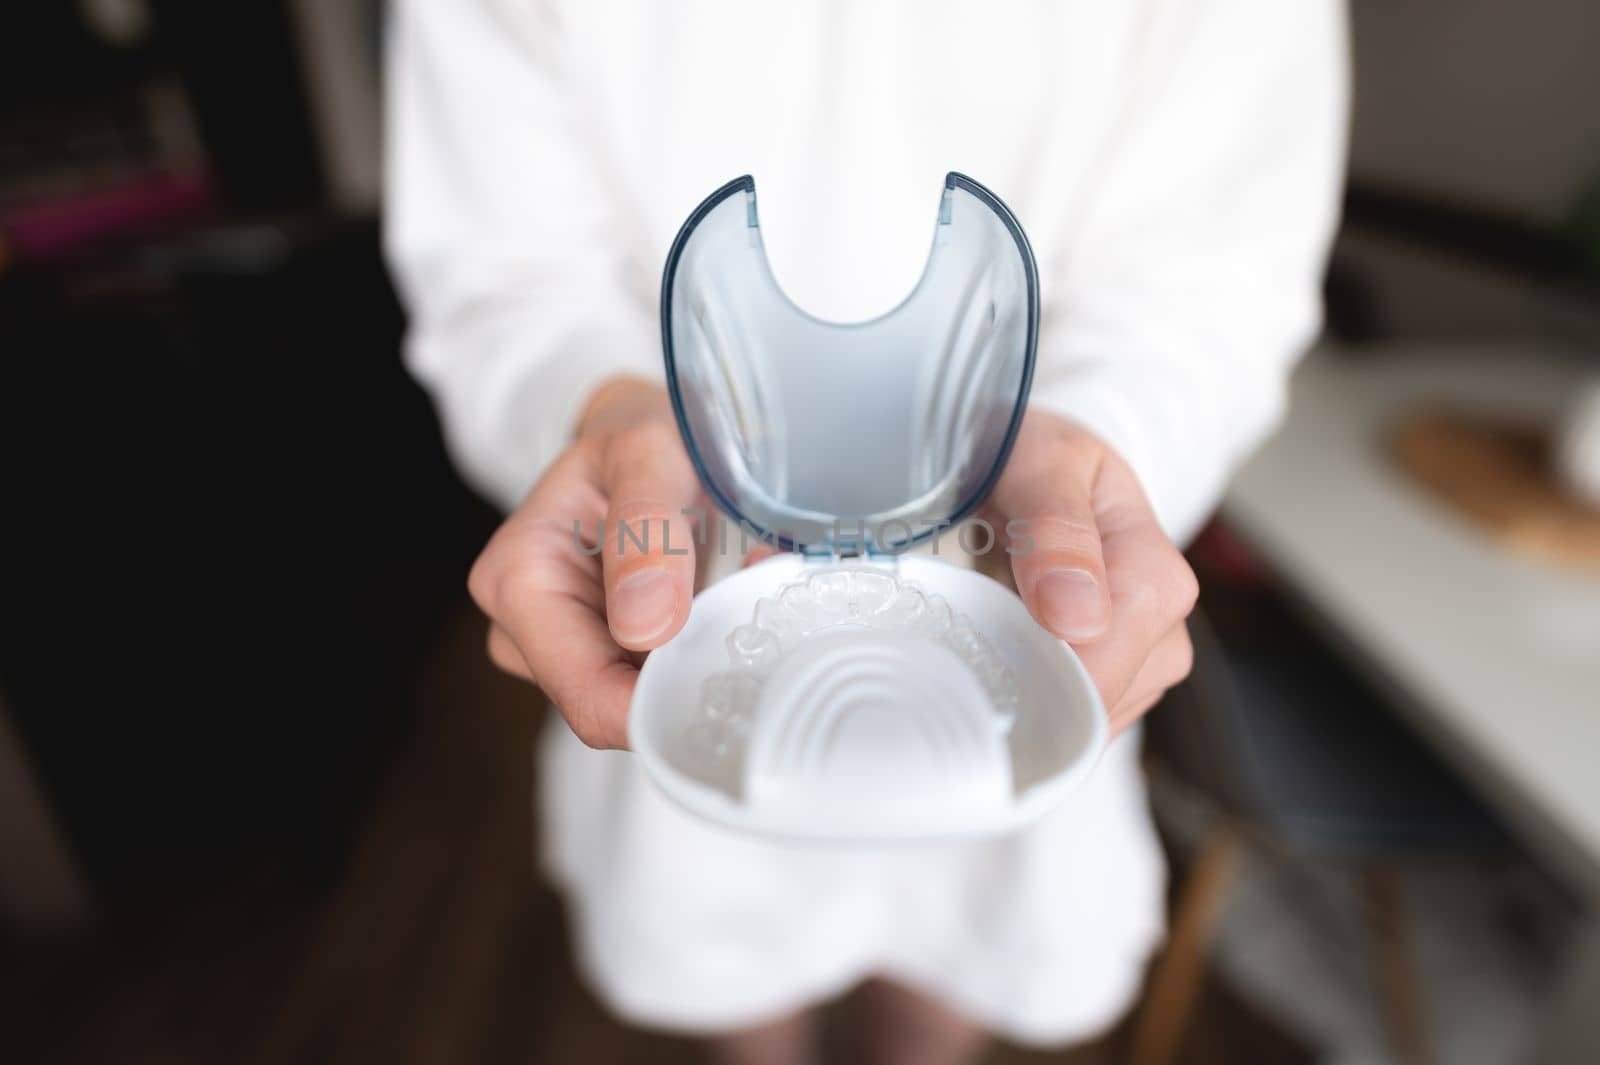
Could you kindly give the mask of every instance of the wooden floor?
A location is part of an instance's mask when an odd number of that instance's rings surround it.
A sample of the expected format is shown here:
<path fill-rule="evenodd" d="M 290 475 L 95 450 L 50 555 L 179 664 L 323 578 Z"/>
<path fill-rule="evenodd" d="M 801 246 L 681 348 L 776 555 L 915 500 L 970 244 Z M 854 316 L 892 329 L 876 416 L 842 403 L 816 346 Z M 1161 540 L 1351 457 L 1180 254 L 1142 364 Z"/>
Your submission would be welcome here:
<path fill-rule="evenodd" d="M 395 762 L 340 883 L 318 889 L 270 867 L 254 870 L 197 903 L 102 928 L 71 941 L 7 942 L 0 960 L 0 1061 L 135 1065 L 328 1062 L 337 1065 L 468 1062 L 480 1065 L 538 1062 L 674 1064 L 701 1060 L 698 1047 L 687 1041 L 626 1028 L 610 1018 L 574 977 L 559 900 L 540 883 L 534 867 L 533 740 L 541 710 L 533 692 L 496 674 L 483 659 L 481 623 L 464 607 L 423 670 L 416 735 Z M 1211 981 L 1181 1060 L 1188 1065 L 1271 1065 L 1309 1061 L 1309 1055 Z M 989 1065 L 1049 1062 L 1089 1065 L 1119 1061 L 1126 1044 L 1126 1026 L 1093 1045 L 1050 1054 L 996 1046 Z M 839 1009 L 831 1010 L 826 1031 L 833 1044 L 845 1038 Z"/>

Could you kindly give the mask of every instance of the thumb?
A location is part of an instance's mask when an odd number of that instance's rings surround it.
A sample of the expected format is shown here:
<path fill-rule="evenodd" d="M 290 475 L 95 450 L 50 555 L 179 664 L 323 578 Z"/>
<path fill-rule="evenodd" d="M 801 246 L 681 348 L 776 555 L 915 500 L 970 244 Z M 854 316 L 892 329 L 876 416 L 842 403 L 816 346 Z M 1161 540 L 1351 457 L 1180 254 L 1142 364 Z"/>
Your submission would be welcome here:
<path fill-rule="evenodd" d="M 1043 458 L 1007 468 L 990 499 L 994 509 L 1005 519 L 1017 588 L 1034 619 L 1056 636 L 1069 642 L 1094 639 L 1105 631 L 1111 613 L 1101 538 L 1091 500 L 1093 466 Z"/>
<path fill-rule="evenodd" d="M 696 562 L 693 521 L 683 512 L 696 504 L 699 484 L 672 423 L 655 420 L 615 436 L 607 448 L 603 479 L 609 502 L 601 545 L 607 622 L 615 642 L 629 650 L 642 651 L 655 648 L 674 636 L 686 621 L 693 592 Z"/>

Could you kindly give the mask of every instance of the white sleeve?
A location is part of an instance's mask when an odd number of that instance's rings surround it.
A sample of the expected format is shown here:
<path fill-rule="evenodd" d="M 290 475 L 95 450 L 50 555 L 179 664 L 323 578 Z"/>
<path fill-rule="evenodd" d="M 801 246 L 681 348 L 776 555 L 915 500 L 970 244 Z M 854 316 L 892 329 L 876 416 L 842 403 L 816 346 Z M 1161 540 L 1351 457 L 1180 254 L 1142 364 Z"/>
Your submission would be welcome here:
<path fill-rule="evenodd" d="M 625 249 L 637 246 L 618 196 L 591 144 L 581 136 L 584 102 L 566 86 L 560 27 L 548 24 L 543 5 L 501 0 L 399 0 L 390 6 L 387 48 L 386 249 L 410 317 L 407 364 L 434 396 L 455 463 L 482 492 L 506 508 L 516 504 L 569 440 L 582 403 L 601 381 L 617 373 L 661 375 L 654 291 Z"/>
<path fill-rule="evenodd" d="M 1181 543 L 1191 537 L 1218 501 L 1230 473 L 1282 414 L 1289 370 L 1320 324 L 1320 280 L 1341 194 L 1347 105 L 1346 43 L 1342 4 L 1335 0 L 1208 0 L 1154 4 L 1131 59 L 1122 111 L 1095 156 L 1086 197 L 1063 232 L 1047 234 L 1040 251 L 1044 313 L 1032 404 L 1079 421 L 1107 441 L 1134 466 L 1168 533 Z"/>

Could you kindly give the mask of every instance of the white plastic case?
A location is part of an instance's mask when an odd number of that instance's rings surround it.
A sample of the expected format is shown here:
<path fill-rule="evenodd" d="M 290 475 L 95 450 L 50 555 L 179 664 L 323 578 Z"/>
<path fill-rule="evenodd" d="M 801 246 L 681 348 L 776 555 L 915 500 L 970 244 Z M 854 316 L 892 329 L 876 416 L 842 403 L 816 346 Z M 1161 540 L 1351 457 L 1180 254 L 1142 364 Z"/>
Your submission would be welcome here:
<path fill-rule="evenodd" d="M 1106 717 L 1092 682 L 1072 651 L 1038 626 L 1015 595 L 982 574 L 923 555 L 904 555 L 892 565 L 900 580 L 943 599 L 986 639 L 1016 681 L 1017 697 L 1009 719 L 986 698 L 982 683 L 934 632 L 870 628 L 866 622 L 841 623 L 804 639 L 768 672 L 741 741 L 734 740 L 720 758 L 706 748 L 706 682 L 731 670 L 730 636 L 751 619 L 754 604 L 798 582 L 841 572 L 841 568 L 783 554 L 720 581 L 697 597 L 685 629 L 646 660 L 631 706 L 630 743 L 651 778 L 679 805 L 714 822 L 770 835 L 825 840 L 918 839 L 978 835 L 1019 827 L 1051 808 L 1091 771 L 1107 739 Z"/>

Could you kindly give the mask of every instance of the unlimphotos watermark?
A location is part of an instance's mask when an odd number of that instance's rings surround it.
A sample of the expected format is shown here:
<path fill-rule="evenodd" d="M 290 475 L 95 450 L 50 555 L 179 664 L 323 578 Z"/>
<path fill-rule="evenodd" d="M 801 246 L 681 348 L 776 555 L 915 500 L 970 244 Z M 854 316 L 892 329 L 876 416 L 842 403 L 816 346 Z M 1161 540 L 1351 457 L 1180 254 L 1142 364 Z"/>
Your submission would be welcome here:
<path fill-rule="evenodd" d="M 732 524 L 722 515 L 699 507 L 682 509 L 680 515 L 691 520 L 691 542 L 673 543 L 673 525 L 659 516 L 634 520 L 599 521 L 591 536 L 578 518 L 571 521 L 575 550 L 588 557 L 600 554 L 613 536 L 617 554 L 651 553 L 653 528 L 662 554 L 672 556 L 688 555 L 698 546 L 726 555 L 736 542 L 741 557 L 758 546 L 801 553 L 826 546 L 845 554 L 866 553 L 898 555 L 925 541 L 934 555 L 939 554 L 953 528 L 957 550 L 969 556 L 982 557 L 1002 546 L 1002 536 L 989 521 L 977 516 L 955 524 L 947 519 L 888 518 L 878 522 L 834 520 L 828 536 L 813 537 L 816 542 L 806 543 L 782 531 L 760 529 L 744 520 Z M 1008 520 L 1003 529 L 1003 550 L 1010 556 L 1026 556 L 1035 549 L 1027 518 Z M 730 534 L 730 523 L 737 529 L 737 535 Z"/>

